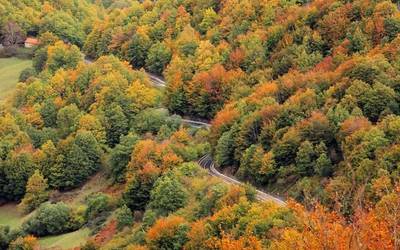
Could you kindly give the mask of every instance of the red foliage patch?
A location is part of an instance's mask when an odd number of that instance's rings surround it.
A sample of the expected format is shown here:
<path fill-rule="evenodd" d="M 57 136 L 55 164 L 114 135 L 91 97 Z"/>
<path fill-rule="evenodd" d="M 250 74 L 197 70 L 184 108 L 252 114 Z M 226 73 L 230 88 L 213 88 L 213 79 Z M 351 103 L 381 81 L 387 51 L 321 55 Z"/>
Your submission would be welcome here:
<path fill-rule="evenodd" d="M 110 241 L 117 231 L 117 224 L 116 220 L 113 220 L 110 222 L 99 231 L 94 238 L 94 244 L 100 246 L 105 244 L 109 241 Z"/>

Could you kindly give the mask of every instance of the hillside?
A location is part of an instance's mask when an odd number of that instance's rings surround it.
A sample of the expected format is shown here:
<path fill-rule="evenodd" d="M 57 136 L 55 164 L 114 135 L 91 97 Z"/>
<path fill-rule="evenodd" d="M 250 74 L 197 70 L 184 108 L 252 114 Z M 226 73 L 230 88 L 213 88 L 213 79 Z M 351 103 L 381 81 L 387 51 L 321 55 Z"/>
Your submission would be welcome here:
<path fill-rule="evenodd" d="M 52 247 L 90 249 L 156 249 L 213 250 L 247 249 L 398 249 L 400 245 L 400 185 L 399 181 L 400 151 L 400 14 L 398 1 L 380 0 L 222 0 L 166 0 L 152 1 L 118 0 L 0 1 L 0 34 L 6 56 L 20 46 L 26 36 L 35 36 L 41 43 L 33 49 L 32 68 L 21 78 L 17 70 L 19 63 L 7 57 L 0 78 L 21 79 L 0 108 L 0 202 L 6 204 L 1 208 L 0 249 L 44 249 Z"/>

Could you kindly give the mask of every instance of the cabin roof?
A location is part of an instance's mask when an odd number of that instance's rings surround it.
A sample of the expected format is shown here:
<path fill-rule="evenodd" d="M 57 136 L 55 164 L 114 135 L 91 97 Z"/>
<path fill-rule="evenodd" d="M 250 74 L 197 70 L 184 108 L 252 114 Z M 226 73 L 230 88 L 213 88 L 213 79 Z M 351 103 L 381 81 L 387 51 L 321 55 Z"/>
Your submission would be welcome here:
<path fill-rule="evenodd" d="M 29 37 L 25 40 L 25 44 L 26 43 L 34 45 L 39 45 L 39 43 L 40 43 L 38 39 L 30 37 Z"/>

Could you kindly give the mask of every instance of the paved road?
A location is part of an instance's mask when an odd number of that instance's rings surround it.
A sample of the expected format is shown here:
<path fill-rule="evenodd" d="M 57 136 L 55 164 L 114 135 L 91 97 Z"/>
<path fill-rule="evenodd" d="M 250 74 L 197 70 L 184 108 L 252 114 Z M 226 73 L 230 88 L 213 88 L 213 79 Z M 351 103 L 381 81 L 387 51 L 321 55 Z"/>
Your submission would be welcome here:
<path fill-rule="evenodd" d="M 243 183 L 231 177 L 225 175 L 221 173 L 215 168 L 215 164 L 212 159 L 210 155 L 206 155 L 204 156 L 198 160 L 199 165 L 206 169 L 208 169 L 210 175 L 217 177 L 221 179 L 225 182 L 231 184 L 239 185 L 243 185 Z M 271 201 L 281 206 L 285 206 L 286 202 L 281 199 L 269 194 L 262 191 L 256 189 L 256 199 L 260 201 Z"/>
<path fill-rule="evenodd" d="M 198 160 L 199 165 L 204 168 L 208 170 L 210 175 L 217 177 L 227 183 L 238 185 L 243 185 L 243 183 L 231 177 L 225 175 L 221 173 L 215 168 L 215 164 L 211 156 L 207 154 Z M 271 201 L 281 206 L 285 206 L 287 203 L 280 199 L 262 191 L 256 189 L 256 199 L 260 201 Z M 208 128 L 212 126 L 208 123 L 194 120 L 187 119 L 183 119 L 183 122 L 190 125 L 194 127 L 206 127 Z M 160 87 L 164 87 L 167 85 L 163 79 L 156 76 L 148 73 L 153 85 Z"/>
<path fill-rule="evenodd" d="M 215 163 L 210 155 L 205 155 L 198 160 L 199 165 L 208 170 L 210 175 L 214 176 L 219 178 L 225 182 L 231 184 L 239 185 L 243 185 L 243 183 L 231 177 L 225 175 L 219 172 L 215 167 Z M 284 201 L 274 196 L 259 190 L 256 190 L 256 196 L 257 200 L 262 201 L 271 201 L 281 206 L 285 206 L 286 204 Z M 147 72 L 152 84 L 156 87 L 166 87 L 165 81 L 160 77 L 153 74 Z M 182 119 L 183 122 L 190 125 L 194 127 L 204 127 L 208 128 L 212 126 L 208 123 L 189 119 Z M 85 64 L 89 64 L 93 63 L 92 59 L 84 58 Z"/>
<path fill-rule="evenodd" d="M 160 77 L 148 72 L 146 72 L 150 79 L 153 85 L 159 87 L 166 87 L 166 84 L 163 78 Z"/>

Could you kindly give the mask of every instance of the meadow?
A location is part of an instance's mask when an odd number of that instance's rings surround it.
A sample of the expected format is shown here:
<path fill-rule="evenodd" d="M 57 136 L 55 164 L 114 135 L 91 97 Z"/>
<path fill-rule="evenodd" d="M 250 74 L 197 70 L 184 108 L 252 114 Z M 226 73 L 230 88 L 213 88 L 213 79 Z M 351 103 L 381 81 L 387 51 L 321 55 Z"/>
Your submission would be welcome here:
<path fill-rule="evenodd" d="M 10 203 L 5 205 L 0 206 L 0 225 L 3 225 L 10 226 L 11 229 L 15 229 L 19 227 L 22 223 L 23 216 L 19 213 L 15 204 Z"/>
<path fill-rule="evenodd" d="M 13 58 L 0 58 L 0 99 L 2 99 L 8 95 L 15 87 L 18 82 L 19 74 L 20 76 L 21 71 L 28 67 L 32 66 L 32 61 L 30 60 L 25 60 L 12 57 Z"/>
<path fill-rule="evenodd" d="M 49 236 L 41 238 L 39 240 L 41 248 L 45 249 L 54 248 L 69 249 L 77 247 L 84 244 L 89 236 L 90 230 L 87 228 L 82 228 L 82 229 L 72 232 L 60 235 L 53 236 Z"/>

